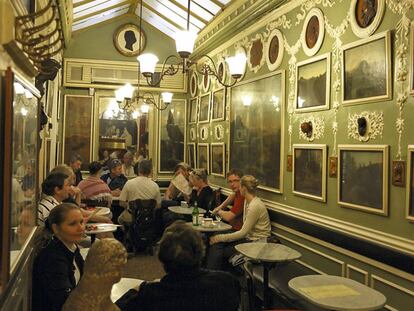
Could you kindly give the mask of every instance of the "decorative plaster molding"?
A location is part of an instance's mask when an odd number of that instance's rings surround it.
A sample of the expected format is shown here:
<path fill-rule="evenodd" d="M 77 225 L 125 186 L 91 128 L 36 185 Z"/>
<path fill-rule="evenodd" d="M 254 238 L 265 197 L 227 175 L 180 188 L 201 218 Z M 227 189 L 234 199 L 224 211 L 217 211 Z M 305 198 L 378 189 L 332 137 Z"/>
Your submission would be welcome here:
<path fill-rule="evenodd" d="M 301 6 L 300 11 L 301 12 L 296 15 L 297 19 L 295 25 L 298 25 L 301 21 L 305 19 L 306 16 L 308 11 L 313 8 L 318 4 L 322 4 L 323 7 L 331 7 L 336 4 L 337 0 L 303 0 Z M 342 2 L 342 0 L 338 0 L 338 2 Z"/>
<path fill-rule="evenodd" d="M 384 124 L 383 112 L 372 111 L 372 112 L 365 111 L 361 113 L 349 114 L 348 117 L 348 137 L 357 140 L 361 142 L 366 142 L 370 140 L 375 140 L 378 136 L 382 137 L 383 132 Z M 358 119 L 365 118 L 366 120 L 366 131 L 364 135 L 360 135 L 358 127 Z"/>
<path fill-rule="evenodd" d="M 259 33 L 257 33 L 250 41 L 247 46 L 247 61 L 250 71 L 257 73 L 263 65 L 265 61 L 265 57 L 264 52 L 265 54 L 263 35 Z M 251 63 L 253 59 L 254 63 Z"/>
<path fill-rule="evenodd" d="M 207 127 L 208 126 L 203 126 L 200 130 L 200 139 L 204 141 L 208 139 L 209 135 L 209 131 Z"/>
<path fill-rule="evenodd" d="M 301 119 L 300 118 L 299 125 L 299 138 L 310 142 L 323 138 L 324 135 L 325 125 L 323 117 L 312 116 L 308 116 Z M 301 130 L 301 127 L 302 123 L 307 123 L 311 121 L 312 127 L 311 135 L 309 136 Z"/>
<path fill-rule="evenodd" d="M 224 137 L 224 129 L 223 125 L 219 124 L 214 127 L 214 136 L 216 140 L 222 140 Z"/>
<path fill-rule="evenodd" d="M 191 129 L 190 127 L 189 133 L 190 139 L 191 141 L 195 141 L 197 137 L 196 130 L 193 126 Z"/>

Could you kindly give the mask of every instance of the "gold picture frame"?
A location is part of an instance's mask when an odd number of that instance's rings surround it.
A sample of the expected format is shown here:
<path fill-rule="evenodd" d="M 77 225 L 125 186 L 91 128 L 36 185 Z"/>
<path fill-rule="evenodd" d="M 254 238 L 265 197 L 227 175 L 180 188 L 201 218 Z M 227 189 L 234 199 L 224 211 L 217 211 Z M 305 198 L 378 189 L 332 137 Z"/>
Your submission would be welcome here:
<path fill-rule="evenodd" d="M 299 113 L 304 112 L 325 110 L 329 109 L 330 97 L 331 60 L 330 53 L 326 53 L 301 62 L 297 63 L 296 70 L 295 106 L 295 112 Z M 321 90 L 322 84 L 326 88 Z"/>
<path fill-rule="evenodd" d="M 413 189 L 414 185 L 414 145 L 408 145 L 407 159 L 406 176 L 406 219 L 412 222 L 414 222 L 414 197 L 414 193 Z"/>
<path fill-rule="evenodd" d="M 114 45 L 117 50 L 124 56 L 131 57 L 139 55 L 145 48 L 146 42 L 145 32 L 136 25 L 131 23 L 127 23 L 118 27 L 114 33 L 113 38 Z M 141 50 L 140 47 L 140 39 L 141 41 Z"/>
<path fill-rule="evenodd" d="M 353 42 L 342 47 L 342 103 L 345 105 L 350 105 L 388 100 L 392 100 L 391 49 L 391 41 L 390 30 L 370 37 Z M 362 93 L 366 97 L 360 97 Z M 383 71 L 379 70 L 383 68 Z"/>
<path fill-rule="evenodd" d="M 338 203 L 340 206 L 359 210 L 384 216 L 388 216 L 388 192 L 389 160 L 389 145 L 338 145 L 338 180 L 337 184 L 338 194 Z"/>
<path fill-rule="evenodd" d="M 323 202 L 326 202 L 326 173 L 327 151 L 327 145 L 323 144 L 293 144 L 293 152 L 292 156 L 293 160 L 292 165 L 293 169 L 292 180 L 292 192 L 297 195 L 310 199 Z"/>
<path fill-rule="evenodd" d="M 222 143 L 211 143 L 210 154 L 211 162 L 210 160 L 211 166 L 211 175 L 219 176 L 221 177 L 225 177 L 225 169 L 226 165 L 225 158 L 225 145 L 222 141 Z"/>

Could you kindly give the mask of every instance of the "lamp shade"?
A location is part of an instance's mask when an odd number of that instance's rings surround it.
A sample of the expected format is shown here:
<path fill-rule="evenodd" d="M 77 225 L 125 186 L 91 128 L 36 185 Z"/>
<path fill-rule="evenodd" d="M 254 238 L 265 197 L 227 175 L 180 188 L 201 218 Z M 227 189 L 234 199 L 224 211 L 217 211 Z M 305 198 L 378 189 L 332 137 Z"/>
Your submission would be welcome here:
<path fill-rule="evenodd" d="M 237 79 L 243 76 L 245 72 L 246 63 L 247 59 L 246 55 L 243 53 L 237 53 L 235 56 L 226 58 L 226 62 L 228 63 L 230 75 L 235 79 Z"/>
<path fill-rule="evenodd" d="M 162 95 L 162 99 L 164 103 L 169 103 L 167 104 L 171 103 L 173 95 L 173 93 L 169 92 L 164 92 L 160 95 Z"/>
<path fill-rule="evenodd" d="M 145 103 L 142 105 L 141 104 L 141 109 L 140 107 L 142 113 L 145 114 L 149 112 L 149 105 Z"/>
<path fill-rule="evenodd" d="M 127 99 L 131 99 L 133 96 L 134 89 L 132 85 L 129 83 L 127 83 L 122 87 L 123 97 Z"/>
<path fill-rule="evenodd" d="M 117 102 L 122 102 L 124 99 L 123 89 L 121 88 L 116 90 L 115 91 L 115 98 Z"/>
<path fill-rule="evenodd" d="M 177 53 L 183 58 L 188 58 L 193 51 L 196 38 L 197 38 L 197 34 L 193 31 L 178 31 L 175 36 L 176 46 Z"/>
<path fill-rule="evenodd" d="M 139 61 L 140 69 L 141 73 L 145 76 L 150 76 L 155 72 L 155 68 L 157 63 L 159 60 L 157 56 L 148 52 L 137 57 L 138 63 Z"/>

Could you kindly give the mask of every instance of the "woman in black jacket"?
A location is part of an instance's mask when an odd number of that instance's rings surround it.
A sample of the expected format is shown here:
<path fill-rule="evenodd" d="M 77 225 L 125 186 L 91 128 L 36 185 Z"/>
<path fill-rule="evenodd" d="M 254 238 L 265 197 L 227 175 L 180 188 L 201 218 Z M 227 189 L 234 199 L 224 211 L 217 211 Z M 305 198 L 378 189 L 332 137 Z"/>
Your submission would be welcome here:
<path fill-rule="evenodd" d="M 45 226 L 42 233 L 38 238 L 38 253 L 34 261 L 33 272 L 33 284 L 32 311 L 60 311 L 67 298 L 78 282 L 83 272 L 83 259 L 79 252 L 77 245 L 81 240 L 84 234 L 85 226 L 81 211 L 75 204 L 68 203 L 64 203 L 55 207 L 51 212 L 45 222 Z"/>

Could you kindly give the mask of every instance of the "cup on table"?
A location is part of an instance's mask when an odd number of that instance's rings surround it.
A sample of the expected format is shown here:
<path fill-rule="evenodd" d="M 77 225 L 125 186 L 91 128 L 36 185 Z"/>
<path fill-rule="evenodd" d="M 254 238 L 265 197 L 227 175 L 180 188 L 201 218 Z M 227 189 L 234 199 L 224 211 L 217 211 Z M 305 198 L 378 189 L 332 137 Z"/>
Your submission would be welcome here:
<path fill-rule="evenodd" d="M 212 227 L 213 225 L 213 219 L 211 218 L 204 218 L 202 222 L 202 226 L 207 227 Z"/>
<path fill-rule="evenodd" d="M 203 214 L 199 214 L 198 217 L 199 222 L 198 223 L 202 225 L 204 221 L 204 215 Z"/>
<path fill-rule="evenodd" d="M 181 207 L 189 208 L 187 207 L 189 207 L 187 202 L 185 201 L 181 201 L 180 203 Z"/>

